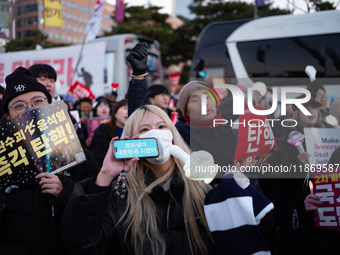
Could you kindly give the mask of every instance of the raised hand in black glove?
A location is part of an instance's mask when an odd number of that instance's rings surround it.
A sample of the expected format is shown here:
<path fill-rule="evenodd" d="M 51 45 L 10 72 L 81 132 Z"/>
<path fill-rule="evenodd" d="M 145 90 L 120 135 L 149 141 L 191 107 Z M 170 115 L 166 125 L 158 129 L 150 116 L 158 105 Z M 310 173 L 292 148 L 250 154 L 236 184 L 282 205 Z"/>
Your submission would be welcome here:
<path fill-rule="evenodd" d="M 148 57 L 147 46 L 148 46 L 146 42 L 142 42 L 144 43 L 138 43 L 131 51 L 127 57 L 127 59 L 131 66 L 133 70 L 133 74 L 131 75 L 139 76 L 145 74 L 146 74 L 147 62 L 147 55 Z"/>

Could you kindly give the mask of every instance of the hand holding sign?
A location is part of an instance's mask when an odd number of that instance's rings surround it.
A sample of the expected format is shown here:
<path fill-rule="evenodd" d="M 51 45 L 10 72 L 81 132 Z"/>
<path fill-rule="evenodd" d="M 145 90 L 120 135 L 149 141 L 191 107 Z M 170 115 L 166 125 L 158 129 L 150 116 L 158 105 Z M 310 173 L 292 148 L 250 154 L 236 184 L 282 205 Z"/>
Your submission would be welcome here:
<path fill-rule="evenodd" d="M 315 211 L 319 208 L 317 207 L 323 204 L 322 203 L 320 200 L 320 197 L 319 197 L 314 194 L 310 194 L 305 198 L 304 203 L 306 211 Z"/>
<path fill-rule="evenodd" d="M 54 195 L 52 196 L 57 197 L 61 192 L 63 190 L 63 186 L 58 176 L 50 173 L 45 172 L 39 174 L 34 178 L 39 179 L 39 178 L 43 179 L 39 182 L 39 184 L 42 190 L 42 193 Z"/>

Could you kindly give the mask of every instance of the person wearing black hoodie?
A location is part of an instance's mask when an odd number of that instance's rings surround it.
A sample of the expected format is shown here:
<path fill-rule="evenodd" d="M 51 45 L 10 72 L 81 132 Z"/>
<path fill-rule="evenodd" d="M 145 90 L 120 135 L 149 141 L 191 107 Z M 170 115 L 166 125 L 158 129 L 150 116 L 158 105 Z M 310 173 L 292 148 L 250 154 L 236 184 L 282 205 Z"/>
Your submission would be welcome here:
<path fill-rule="evenodd" d="M 37 184 L 25 189 L 14 189 L 6 191 L 0 191 L 0 251 L 1 255 L 27 255 L 31 254 L 40 255 L 54 255 L 69 254 L 60 233 L 60 227 L 62 215 L 72 191 L 76 182 L 88 177 L 95 175 L 99 172 L 99 167 L 93 156 L 84 146 L 83 149 L 87 158 L 87 162 L 83 163 L 56 175 L 45 172 L 39 174 L 35 177 L 41 181 Z M 16 117 L 29 110 L 44 106 L 51 103 L 52 99 L 50 94 L 43 84 L 38 82 L 34 76 L 25 68 L 19 67 L 11 74 L 6 77 L 6 90 L 3 99 L 2 106 L 7 120 Z M 31 168 L 37 168 L 33 164 Z"/>

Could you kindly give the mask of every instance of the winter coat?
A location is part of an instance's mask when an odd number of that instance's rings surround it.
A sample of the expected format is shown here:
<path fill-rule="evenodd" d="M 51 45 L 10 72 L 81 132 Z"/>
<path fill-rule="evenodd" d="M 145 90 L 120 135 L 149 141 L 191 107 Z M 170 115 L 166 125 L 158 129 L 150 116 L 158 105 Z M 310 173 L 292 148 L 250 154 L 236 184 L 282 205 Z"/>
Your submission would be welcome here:
<path fill-rule="evenodd" d="M 329 229 L 323 228 L 319 227 L 321 228 L 317 228 L 317 234 L 318 238 L 317 240 L 320 245 L 317 246 L 315 254 L 319 254 L 336 255 L 340 254 L 340 231 Z M 340 147 L 338 147 L 338 148 L 334 150 L 329 160 L 328 165 L 333 165 L 334 169 L 337 166 L 334 164 L 340 164 Z M 338 167 L 338 171 L 339 173 L 339 169 Z"/>
<path fill-rule="evenodd" d="M 296 127 L 283 127 L 280 138 L 281 143 L 288 155 L 285 165 L 297 170 L 291 175 L 290 179 L 284 178 L 279 179 L 278 184 L 278 192 L 275 206 L 277 219 L 280 230 L 282 245 L 282 254 L 310 254 L 314 248 L 309 245 L 314 242 L 316 234 L 316 230 L 314 227 L 314 214 L 306 211 L 304 207 L 304 200 L 310 193 L 309 189 L 304 183 L 307 173 L 303 171 L 300 173 L 300 165 L 303 170 L 305 166 L 299 161 L 297 157 L 299 153 L 295 146 L 292 145 L 287 142 L 289 135 L 292 131 L 298 131 L 303 134 L 304 132 L 304 126 L 300 120 L 298 110 L 294 114 L 294 118 L 298 123 Z M 320 111 L 319 113 L 319 117 L 315 127 L 324 128 L 331 128 L 332 126 L 322 121 Z M 305 140 L 302 144 L 306 152 Z M 286 125 L 294 124 L 286 122 Z M 295 215 L 295 221 L 294 219 L 293 214 Z"/>
<path fill-rule="evenodd" d="M 76 182 L 88 177 L 96 175 L 99 171 L 99 167 L 92 154 L 85 148 L 83 148 L 87 158 L 86 162 L 72 168 L 61 173 L 59 177 L 63 185 L 63 189 L 57 198 L 49 194 L 43 194 L 39 185 L 37 184 L 29 188 L 21 190 L 17 189 L 13 189 L 10 194 L 3 194 L 0 190 L 0 255 L 62 255 L 69 254 L 61 237 L 60 230 L 60 225 L 63 212 Z"/>
<path fill-rule="evenodd" d="M 106 155 L 109 148 L 109 144 L 111 140 L 110 129 L 110 123 L 103 123 L 98 126 L 98 127 L 94 132 L 94 134 L 91 143 L 90 148 L 89 148 L 96 160 L 100 167 L 101 167 L 104 159 Z"/>
<path fill-rule="evenodd" d="M 123 240 L 127 229 L 124 223 L 124 219 L 118 223 L 126 208 L 128 192 L 126 197 L 122 198 L 116 195 L 113 188 L 116 184 L 115 180 L 109 187 L 102 187 L 95 185 L 93 177 L 75 184 L 76 186 L 65 211 L 62 224 L 62 234 L 71 254 L 75 255 L 79 254 L 83 255 L 94 254 L 109 254 L 130 255 L 135 253 L 131 240 L 131 234 L 127 233 L 127 240 Z M 175 171 L 170 183 L 170 189 L 166 192 L 161 185 L 157 185 L 149 196 L 151 197 L 156 209 L 156 217 L 158 228 L 162 236 L 166 243 L 166 254 L 186 255 L 191 254 L 187 233 L 185 228 L 183 211 L 182 198 L 184 190 L 184 185 L 183 180 L 178 171 Z M 208 248 L 209 254 L 215 254 L 215 248 L 210 238 L 198 219 L 197 222 L 202 239 Z M 152 171 L 146 172 L 146 184 L 149 185 L 156 179 Z M 150 243 L 146 242 L 140 254 L 147 255 L 152 254 L 151 250 Z M 199 254 L 197 251 L 193 254 Z"/>

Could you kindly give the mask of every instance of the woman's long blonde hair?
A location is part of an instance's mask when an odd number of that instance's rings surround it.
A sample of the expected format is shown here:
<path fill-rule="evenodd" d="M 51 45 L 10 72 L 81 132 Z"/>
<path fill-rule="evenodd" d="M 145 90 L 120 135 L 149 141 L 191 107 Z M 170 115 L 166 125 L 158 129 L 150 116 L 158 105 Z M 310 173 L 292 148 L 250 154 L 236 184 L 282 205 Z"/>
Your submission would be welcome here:
<path fill-rule="evenodd" d="M 141 253 L 145 245 L 150 245 L 152 250 L 152 254 L 165 254 L 165 250 L 166 244 L 158 228 L 156 218 L 156 209 L 154 203 L 149 195 L 155 186 L 169 180 L 174 171 L 176 164 L 184 183 L 184 189 L 182 199 L 182 203 L 184 214 L 184 220 L 190 247 L 192 254 L 196 252 L 195 247 L 202 254 L 208 254 L 208 251 L 201 237 L 196 220 L 197 216 L 211 238 L 210 232 L 205 218 L 203 209 L 205 194 L 209 190 L 209 186 L 202 182 L 193 181 L 185 177 L 185 173 L 183 169 L 183 162 L 176 158 L 172 157 L 172 161 L 170 169 L 165 175 L 153 182 L 148 187 L 145 182 L 146 169 L 150 168 L 146 160 L 141 160 L 133 166 L 131 170 L 126 175 L 128 192 L 127 201 L 127 207 L 120 221 L 125 217 L 124 222 L 127 227 L 125 238 L 126 239 L 128 232 L 131 232 L 131 241 L 137 254 Z M 125 135 L 129 136 L 130 138 L 138 133 L 140 124 L 147 112 L 152 112 L 160 117 L 173 134 L 173 143 L 181 148 L 190 155 L 190 150 L 164 111 L 157 106 L 147 105 L 136 110 L 129 118 L 125 126 Z"/>

